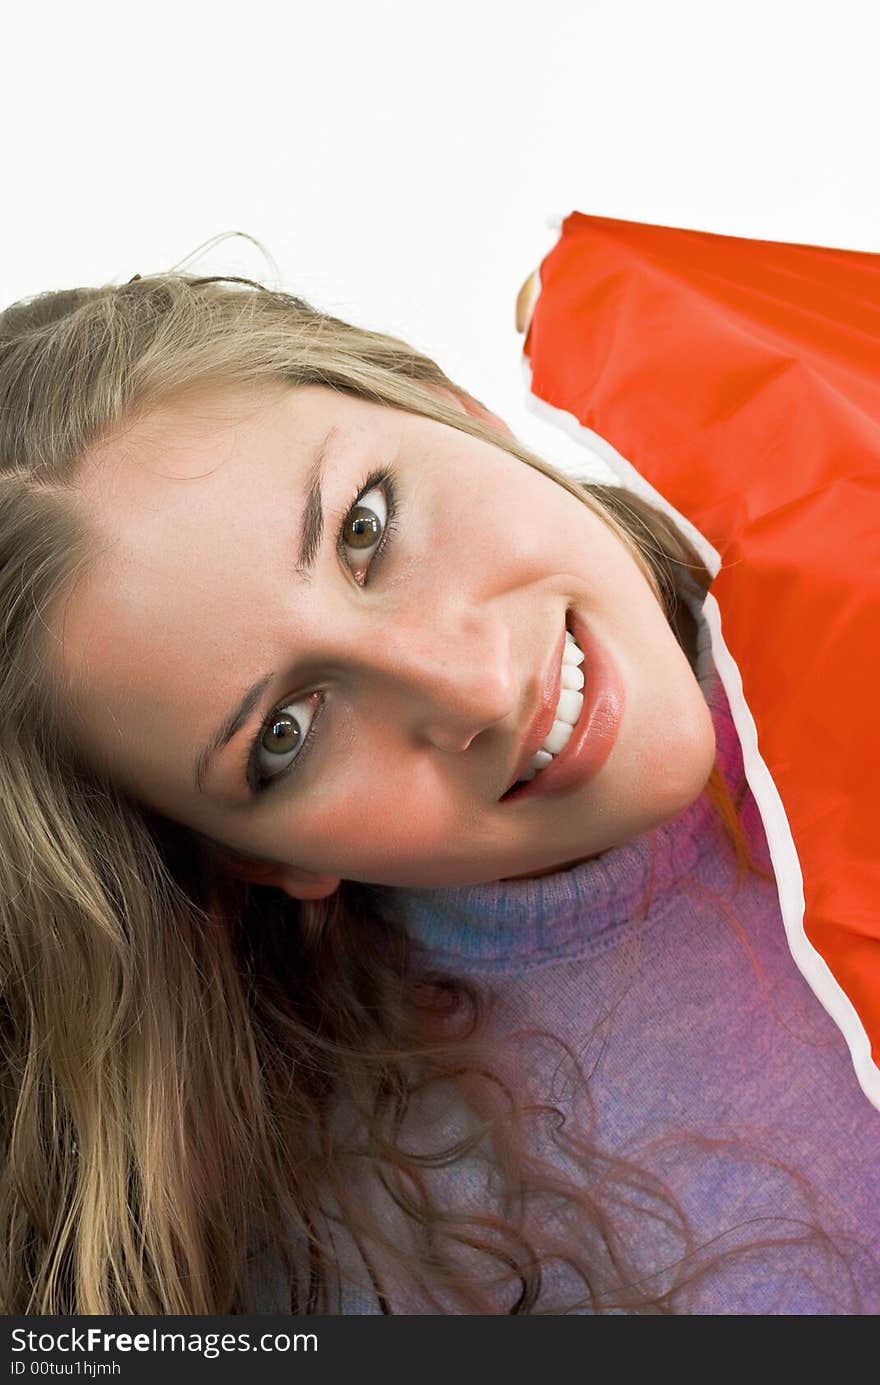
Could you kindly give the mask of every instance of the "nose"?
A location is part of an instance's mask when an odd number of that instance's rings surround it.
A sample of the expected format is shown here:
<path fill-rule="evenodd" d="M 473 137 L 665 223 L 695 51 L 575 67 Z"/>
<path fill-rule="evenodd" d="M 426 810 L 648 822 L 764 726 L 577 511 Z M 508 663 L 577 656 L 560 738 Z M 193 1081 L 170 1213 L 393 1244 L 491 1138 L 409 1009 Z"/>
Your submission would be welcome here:
<path fill-rule="evenodd" d="M 452 752 L 464 751 L 481 731 L 516 714 L 519 703 L 519 685 L 511 649 L 510 626 L 497 613 L 457 612 L 445 615 L 435 610 L 420 613 L 416 621 L 386 624 L 376 633 L 369 663 L 382 682 L 377 691 L 385 709 L 416 740 Z"/>

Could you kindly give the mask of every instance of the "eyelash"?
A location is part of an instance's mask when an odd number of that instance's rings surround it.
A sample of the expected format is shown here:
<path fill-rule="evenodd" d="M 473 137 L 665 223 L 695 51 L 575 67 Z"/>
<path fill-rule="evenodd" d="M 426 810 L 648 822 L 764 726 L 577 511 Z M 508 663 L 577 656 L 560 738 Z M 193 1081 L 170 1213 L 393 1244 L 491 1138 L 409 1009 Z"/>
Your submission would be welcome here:
<path fill-rule="evenodd" d="M 393 537 L 398 531 L 398 504 L 395 474 L 391 468 L 381 468 L 370 473 L 358 487 L 351 502 L 344 513 L 337 538 L 337 552 L 344 553 L 342 533 L 350 514 L 370 491 L 379 488 L 384 491 L 387 509 L 386 519 L 378 545 L 369 561 L 364 580 L 364 586 L 377 563 L 381 563 L 389 548 Z M 258 731 L 249 751 L 246 772 L 248 785 L 254 795 L 262 794 L 295 771 L 305 758 L 315 738 L 315 729 L 323 709 L 323 700 L 313 717 L 305 741 L 287 768 L 271 776 L 260 776 L 258 759 L 260 744 L 265 733 L 277 717 L 282 708 L 309 695 L 302 694 L 294 698 L 288 697 L 275 706 Z"/>

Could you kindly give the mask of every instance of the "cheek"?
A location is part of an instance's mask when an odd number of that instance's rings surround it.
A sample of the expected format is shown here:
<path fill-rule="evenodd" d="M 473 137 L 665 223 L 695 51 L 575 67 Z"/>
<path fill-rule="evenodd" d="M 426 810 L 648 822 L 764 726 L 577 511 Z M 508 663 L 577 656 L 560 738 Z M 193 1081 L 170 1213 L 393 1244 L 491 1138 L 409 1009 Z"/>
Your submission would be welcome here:
<path fill-rule="evenodd" d="M 337 796 L 310 816 L 307 836 L 309 853 L 322 869 L 337 868 L 343 861 L 351 874 L 372 872 L 387 864 L 428 859 L 440 852 L 462 819 L 452 811 L 449 787 L 440 785 L 431 773 L 420 774 L 411 767 L 405 775 L 377 775 L 374 783 L 358 791 L 342 788 Z"/>
<path fill-rule="evenodd" d="M 501 574 L 512 569 L 521 583 L 547 579 L 552 569 L 552 563 L 561 552 L 567 554 L 567 565 L 572 556 L 581 553 L 588 535 L 582 507 L 542 475 L 517 462 L 514 468 L 493 461 L 481 475 L 477 487 L 470 469 L 461 470 L 449 482 L 444 501 L 445 526 L 442 535 L 445 581 L 473 587 L 485 583 L 497 589 Z M 436 546 L 438 535 L 436 528 L 431 535 Z"/>

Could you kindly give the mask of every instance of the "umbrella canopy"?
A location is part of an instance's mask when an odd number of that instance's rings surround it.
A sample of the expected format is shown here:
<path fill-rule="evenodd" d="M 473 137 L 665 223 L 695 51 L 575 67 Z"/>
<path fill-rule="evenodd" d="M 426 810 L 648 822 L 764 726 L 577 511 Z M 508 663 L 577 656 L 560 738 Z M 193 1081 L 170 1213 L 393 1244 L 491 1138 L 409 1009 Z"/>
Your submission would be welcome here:
<path fill-rule="evenodd" d="M 745 768 L 767 832 L 789 945 L 802 972 L 846 1036 L 862 1088 L 880 1106 L 880 722 L 880 255 L 629 222 L 574 212 L 562 221 L 558 242 L 520 291 L 517 308 L 532 406 L 605 455 L 623 484 L 642 491 L 676 519 L 716 573 L 706 607 L 716 660 L 742 741 Z"/>

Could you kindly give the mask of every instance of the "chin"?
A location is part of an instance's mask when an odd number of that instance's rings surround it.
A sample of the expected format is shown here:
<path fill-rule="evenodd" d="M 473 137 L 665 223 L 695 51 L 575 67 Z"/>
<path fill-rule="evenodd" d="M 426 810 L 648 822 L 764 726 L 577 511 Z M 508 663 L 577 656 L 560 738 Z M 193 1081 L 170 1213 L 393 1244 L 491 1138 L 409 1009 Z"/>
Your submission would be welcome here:
<path fill-rule="evenodd" d="M 710 709 L 701 694 L 698 701 L 689 700 L 686 707 L 678 706 L 672 715 L 659 716 L 647 727 L 642 725 L 618 761 L 612 752 L 606 767 L 609 776 L 606 790 L 609 822 L 627 823 L 630 831 L 616 835 L 616 844 L 651 830 L 685 812 L 704 792 L 715 762 L 716 738 Z"/>
<path fill-rule="evenodd" d="M 667 821 L 685 811 L 698 799 L 704 790 L 714 767 L 717 747 L 714 727 L 709 707 L 701 697 L 699 703 L 679 726 L 667 727 L 667 734 L 664 739 L 661 763 L 657 766 L 653 795 L 659 823 Z"/>

